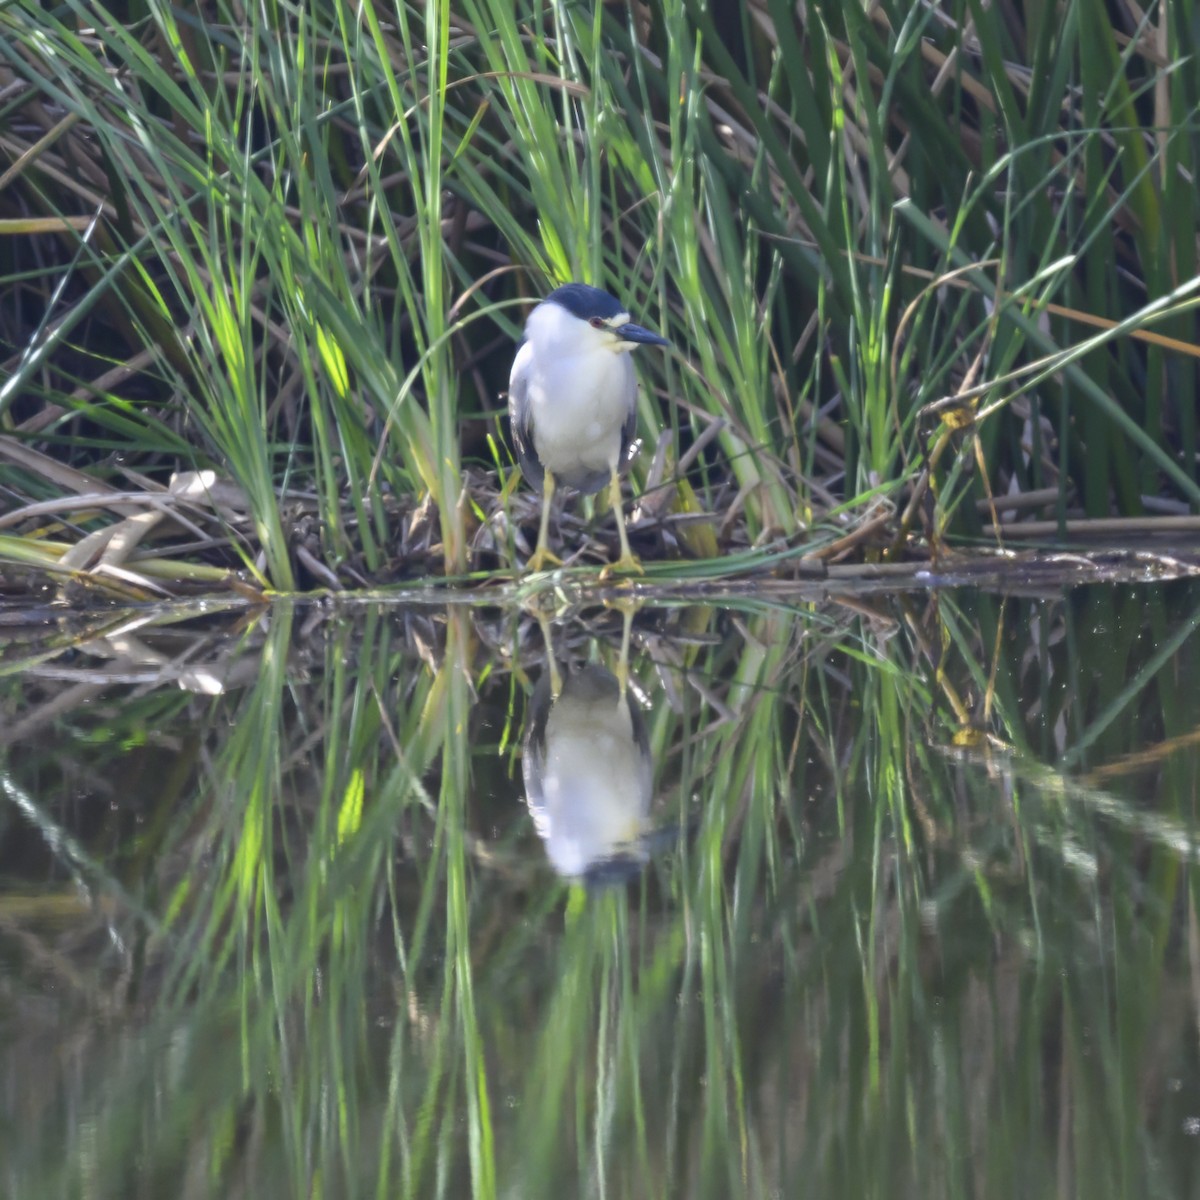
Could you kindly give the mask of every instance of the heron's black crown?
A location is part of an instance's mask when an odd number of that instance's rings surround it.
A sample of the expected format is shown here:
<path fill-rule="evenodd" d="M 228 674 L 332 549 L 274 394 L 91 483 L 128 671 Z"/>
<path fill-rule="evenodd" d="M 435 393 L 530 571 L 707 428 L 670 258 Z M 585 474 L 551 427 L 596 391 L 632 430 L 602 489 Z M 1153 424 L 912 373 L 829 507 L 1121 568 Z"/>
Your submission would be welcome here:
<path fill-rule="evenodd" d="M 545 302 L 553 302 L 564 308 L 574 316 L 585 321 L 595 317 L 607 320 L 625 311 L 619 301 L 603 290 L 589 285 L 578 283 L 571 283 L 559 287 L 548 295 Z"/>

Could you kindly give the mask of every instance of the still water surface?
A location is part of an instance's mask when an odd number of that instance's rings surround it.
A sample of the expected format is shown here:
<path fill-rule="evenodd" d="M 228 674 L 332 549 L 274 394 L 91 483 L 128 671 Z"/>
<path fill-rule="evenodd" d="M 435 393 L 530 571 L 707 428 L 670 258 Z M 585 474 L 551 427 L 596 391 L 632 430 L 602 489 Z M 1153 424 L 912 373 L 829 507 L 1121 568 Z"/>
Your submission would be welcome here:
<path fill-rule="evenodd" d="M 757 602 L 570 611 L 542 621 L 501 610 L 279 607 L 268 612 L 99 617 L 81 625 L 5 631 L 0 697 L 0 1193 L 6 1197 L 706 1197 L 1177 1196 L 1200 1187 L 1200 875 L 1200 588 L 1176 585 L 1076 589 L 1007 599 L 972 591 L 830 600 L 791 608 Z"/>

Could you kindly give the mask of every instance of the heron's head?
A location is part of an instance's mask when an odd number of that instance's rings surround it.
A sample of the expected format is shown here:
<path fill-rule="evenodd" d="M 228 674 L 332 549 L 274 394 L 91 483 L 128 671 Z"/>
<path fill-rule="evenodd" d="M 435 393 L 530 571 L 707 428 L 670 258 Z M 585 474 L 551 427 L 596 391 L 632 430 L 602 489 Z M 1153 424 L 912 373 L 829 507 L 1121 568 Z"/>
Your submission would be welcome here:
<path fill-rule="evenodd" d="M 631 316 L 613 296 L 603 290 L 580 283 L 572 283 L 557 288 L 532 311 L 526 325 L 526 336 L 533 344 L 535 352 L 542 352 L 573 355 L 605 350 L 616 353 L 626 352 L 644 344 L 666 346 L 670 343 L 664 338 L 633 322 Z"/>

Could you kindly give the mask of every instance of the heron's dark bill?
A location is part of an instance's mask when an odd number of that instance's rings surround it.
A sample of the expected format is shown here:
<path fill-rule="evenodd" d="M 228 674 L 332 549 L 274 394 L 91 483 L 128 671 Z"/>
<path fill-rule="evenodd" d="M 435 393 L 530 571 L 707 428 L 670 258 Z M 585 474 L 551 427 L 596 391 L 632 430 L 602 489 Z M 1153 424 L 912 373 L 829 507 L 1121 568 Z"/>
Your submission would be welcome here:
<path fill-rule="evenodd" d="M 640 344 L 667 346 L 671 344 L 667 339 L 645 328 L 633 323 L 628 323 L 614 330 L 623 340 Z"/>

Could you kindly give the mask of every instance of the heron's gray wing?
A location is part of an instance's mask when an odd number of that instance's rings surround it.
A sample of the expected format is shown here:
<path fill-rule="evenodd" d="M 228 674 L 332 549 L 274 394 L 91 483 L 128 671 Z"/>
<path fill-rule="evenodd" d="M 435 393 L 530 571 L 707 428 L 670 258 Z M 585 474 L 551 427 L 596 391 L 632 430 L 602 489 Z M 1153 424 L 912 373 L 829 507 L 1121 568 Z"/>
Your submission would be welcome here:
<path fill-rule="evenodd" d="M 546 746 L 545 742 L 546 726 L 553 703 L 551 676 L 548 669 L 539 681 L 534 691 L 526 717 L 527 724 L 522 749 L 522 771 L 526 789 L 526 803 L 536 823 L 544 826 L 547 819 L 543 783 L 546 760 Z"/>
<path fill-rule="evenodd" d="M 544 478 L 544 471 L 535 451 L 531 418 L 531 408 L 528 396 L 529 377 L 533 366 L 533 352 L 531 343 L 523 342 L 514 360 L 510 376 L 508 402 L 512 440 L 523 476 L 532 488 L 541 490 Z"/>

